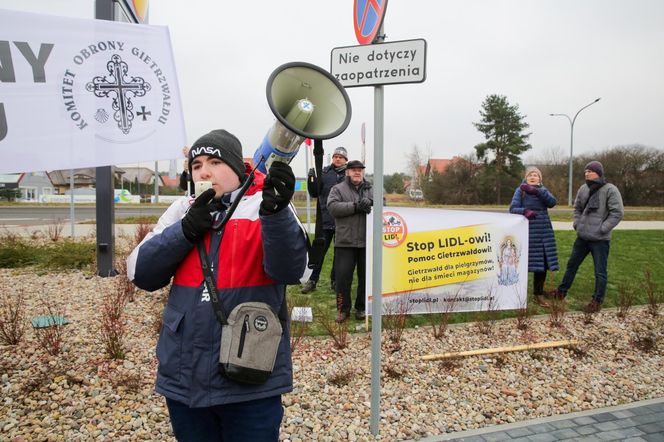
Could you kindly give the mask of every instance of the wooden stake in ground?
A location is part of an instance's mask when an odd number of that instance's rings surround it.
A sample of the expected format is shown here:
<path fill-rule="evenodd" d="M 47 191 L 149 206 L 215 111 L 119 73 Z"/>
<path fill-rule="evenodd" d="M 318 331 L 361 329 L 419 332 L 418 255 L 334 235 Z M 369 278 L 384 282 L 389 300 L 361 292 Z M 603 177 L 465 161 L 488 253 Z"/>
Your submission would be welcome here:
<path fill-rule="evenodd" d="M 447 353 L 421 356 L 420 359 L 424 361 L 431 361 L 464 357 L 469 356 L 484 355 L 488 354 L 512 352 L 517 351 L 523 351 L 541 349 L 559 347 L 569 347 L 579 345 L 579 340 L 562 340 L 560 341 L 544 342 L 531 344 L 493 348 L 456 352 L 451 352 Z"/>

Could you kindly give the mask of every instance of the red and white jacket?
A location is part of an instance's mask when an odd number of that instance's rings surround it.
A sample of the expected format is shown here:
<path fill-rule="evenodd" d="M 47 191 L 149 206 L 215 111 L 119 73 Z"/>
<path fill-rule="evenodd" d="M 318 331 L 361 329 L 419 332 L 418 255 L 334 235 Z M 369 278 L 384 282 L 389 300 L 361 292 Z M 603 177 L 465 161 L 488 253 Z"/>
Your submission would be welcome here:
<path fill-rule="evenodd" d="M 184 237 L 180 222 L 193 200 L 189 197 L 183 197 L 173 203 L 162 216 L 154 229 L 131 254 L 127 261 L 128 277 L 140 288 L 151 291 L 164 287 L 172 281 L 168 302 L 164 309 L 162 330 L 157 344 L 158 369 L 156 391 L 167 397 L 184 403 L 192 407 L 202 407 L 253 400 L 281 394 L 292 390 L 292 365 L 290 352 L 289 327 L 285 324 L 278 355 L 272 375 L 264 385 L 247 385 L 234 382 L 222 376 L 218 369 L 221 327 L 215 316 L 204 284 L 198 249 Z M 228 315 L 237 304 L 250 301 L 266 302 L 278 313 L 285 299 L 285 285 L 298 283 L 306 267 L 306 238 L 302 227 L 291 206 L 272 215 L 259 216 L 264 175 L 256 170 L 256 179 L 242 199 L 233 215 L 221 232 L 211 231 L 203 238 L 213 267 L 217 287 L 224 311 Z"/>

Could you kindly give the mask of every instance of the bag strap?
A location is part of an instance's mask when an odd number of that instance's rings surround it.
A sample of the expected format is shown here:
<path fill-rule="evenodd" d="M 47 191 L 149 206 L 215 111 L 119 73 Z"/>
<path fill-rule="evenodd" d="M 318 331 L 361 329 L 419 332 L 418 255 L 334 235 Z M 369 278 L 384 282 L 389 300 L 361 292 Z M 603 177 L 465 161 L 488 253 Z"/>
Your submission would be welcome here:
<path fill-rule="evenodd" d="M 210 296 L 211 302 L 215 315 L 222 326 L 228 324 L 226 316 L 221 305 L 211 269 L 209 258 L 205 249 L 204 243 L 201 239 L 197 244 L 202 269 L 204 277 L 204 281 Z"/>
<path fill-rule="evenodd" d="M 204 282 L 207 288 L 215 315 L 222 326 L 228 324 L 227 318 L 223 310 L 215 284 L 211 268 L 211 264 L 204 245 L 204 241 L 200 240 L 197 244 L 201 266 L 204 277 Z M 264 161 L 264 156 L 260 160 L 247 177 L 243 185 L 231 205 L 227 210 L 219 226 L 215 226 L 215 230 L 219 231 L 222 230 L 235 211 L 240 201 L 251 185 L 254 181 L 256 168 Z M 286 303 L 286 294 L 284 290 L 284 298 L 278 316 L 282 321 L 287 322 L 288 318 Z"/>
<path fill-rule="evenodd" d="M 204 277 L 204 281 L 208 291 L 215 314 L 222 326 L 228 324 L 226 316 L 221 305 L 211 269 L 211 265 L 202 239 L 197 244 L 201 266 Z M 249 173 L 230 207 L 226 211 L 219 225 L 215 225 L 213 230 L 221 231 L 234 213 L 240 201 L 254 181 L 256 168 L 263 162 L 264 158 L 262 156 L 260 161 Z"/>

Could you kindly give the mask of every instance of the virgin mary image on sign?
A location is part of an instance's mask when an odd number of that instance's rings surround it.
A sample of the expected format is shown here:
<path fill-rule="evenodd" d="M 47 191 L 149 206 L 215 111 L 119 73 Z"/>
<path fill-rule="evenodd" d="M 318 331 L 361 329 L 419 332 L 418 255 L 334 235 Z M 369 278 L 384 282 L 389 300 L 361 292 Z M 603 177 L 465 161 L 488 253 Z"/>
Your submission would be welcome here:
<path fill-rule="evenodd" d="M 498 281 L 499 285 L 508 286 L 518 283 L 519 277 L 517 270 L 519 259 L 519 253 L 512 237 L 507 235 L 500 244 L 497 256 L 498 262 Z"/>

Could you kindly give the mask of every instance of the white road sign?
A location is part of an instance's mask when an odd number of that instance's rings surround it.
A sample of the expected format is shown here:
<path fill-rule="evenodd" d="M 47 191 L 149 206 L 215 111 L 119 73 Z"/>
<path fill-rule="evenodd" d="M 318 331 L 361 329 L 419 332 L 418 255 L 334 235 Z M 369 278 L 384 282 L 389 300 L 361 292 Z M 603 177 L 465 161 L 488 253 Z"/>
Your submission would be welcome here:
<path fill-rule="evenodd" d="M 331 74 L 345 87 L 354 87 L 406 83 L 419 83 L 425 81 L 426 73 L 426 41 L 422 39 L 414 39 L 394 42 L 334 48 L 331 53 Z"/>

